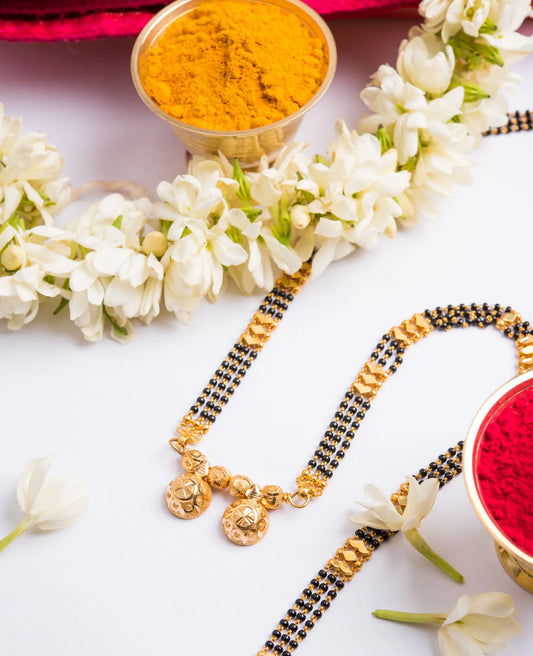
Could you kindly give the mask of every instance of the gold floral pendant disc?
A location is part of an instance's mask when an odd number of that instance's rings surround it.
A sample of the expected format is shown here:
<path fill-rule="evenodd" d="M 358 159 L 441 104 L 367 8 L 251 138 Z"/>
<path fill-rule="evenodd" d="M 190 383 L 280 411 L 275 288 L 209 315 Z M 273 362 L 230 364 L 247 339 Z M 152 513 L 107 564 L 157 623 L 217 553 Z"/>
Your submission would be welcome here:
<path fill-rule="evenodd" d="M 241 499 L 232 503 L 225 511 L 222 520 L 222 525 L 224 532 L 230 541 L 241 546 L 246 546 L 254 544 L 258 542 L 263 538 L 267 531 L 269 526 L 269 515 L 265 508 L 257 501 L 250 499 Z"/>
<path fill-rule="evenodd" d="M 179 476 L 170 483 L 166 493 L 166 502 L 169 509 L 173 514 L 182 519 L 194 519 L 203 513 L 211 503 L 212 493 L 210 486 L 199 476 L 193 473 L 186 473 Z"/>

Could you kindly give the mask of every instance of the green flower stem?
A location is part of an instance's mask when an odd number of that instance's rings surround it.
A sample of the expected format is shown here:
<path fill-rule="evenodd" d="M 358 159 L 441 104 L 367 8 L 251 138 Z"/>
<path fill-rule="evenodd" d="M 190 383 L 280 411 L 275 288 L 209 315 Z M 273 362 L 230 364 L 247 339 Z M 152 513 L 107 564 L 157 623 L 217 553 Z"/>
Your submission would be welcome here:
<path fill-rule="evenodd" d="M 443 559 L 439 555 L 435 553 L 419 533 L 418 529 L 411 529 L 405 532 L 405 536 L 412 546 L 427 559 L 434 564 L 453 580 L 461 584 L 464 580 L 463 576 Z"/>
<path fill-rule="evenodd" d="M 446 615 L 438 614 L 425 614 L 386 610 L 382 609 L 374 610 L 372 614 L 379 618 L 397 622 L 427 624 L 442 624 L 446 618 Z"/>
<path fill-rule="evenodd" d="M 20 535 L 26 530 L 30 527 L 30 522 L 27 521 L 25 518 L 15 529 L 1 540 L 0 541 L 0 553 Z"/>

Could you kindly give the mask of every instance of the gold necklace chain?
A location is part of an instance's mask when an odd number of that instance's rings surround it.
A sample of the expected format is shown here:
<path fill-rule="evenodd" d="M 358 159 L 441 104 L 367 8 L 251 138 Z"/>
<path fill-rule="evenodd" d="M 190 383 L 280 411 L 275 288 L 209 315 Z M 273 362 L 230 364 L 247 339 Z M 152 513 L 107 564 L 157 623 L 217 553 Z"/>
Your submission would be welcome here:
<path fill-rule="evenodd" d="M 213 490 L 226 490 L 236 499 L 224 512 L 222 524 L 226 536 L 237 545 L 252 545 L 263 538 L 269 526 L 269 512 L 279 508 L 285 503 L 297 508 L 306 507 L 311 500 L 322 495 L 335 470 L 343 459 L 374 398 L 383 384 L 401 366 L 406 349 L 435 330 L 449 330 L 454 327 L 476 326 L 483 328 L 492 325 L 517 343 L 520 374 L 533 365 L 533 331 L 511 307 L 503 308 L 499 305 L 478 304 L 449 306 L 415 314 L 384 335 L 346 392 L 313 457 L 297 478 L 295 492 L 286 492 L 279 486 L 270 484 L 261 488 L 245 475 L 232 475 L 224 466 L 211 466 L 202 452 L 188 447 L 204 437 L 218 412 L 227 402 L 224 397 L 228 389 L 235 390 L 252 360 L 250 353 L 258 354 L 275 329 L 280 319 L 267 323 L 268 313 L 280 291 L 292 290 L 291 299 L 308 277 L 308 266 L 299 275 L 282 277 L 253 318 L 226 360 L 178 427 L 178 436 L 169 442 L 180 455 L 185 472 L 171 482 L 166 493 L 167 504 L 171 512 L 180 518 L 189 519 L 197 517 L 206 510 L 211 500 Z"/>
<path fill-rule="evenodd" d="M 533 365 L 533 330 L 510 308 L 477 304 L 450 306 L 416 314 L 385 334 L 347 391 L 312 458 L 296 479 L 296 491 L 287 492 L 277 485 L 271 484 L 261 487 L 244 475 L 233 475 L 224 467 L 210 464 L 204 454 L 196 448 L 189 448 L 203 438 L 237 388 L 246 372 L 276 329 L 289 305 L 311 274 L 311 264 L 307 263 L 293 275 L 283 275 L 265 298 L 240 338 L 218 368 L 201 394 L 177 427 L 177 437 L 170 440 L 170 446 L 181 455 L 181 463 L 185 471 L 170 483 L 166 493 L 168 509 L 180 519 L 193 519 L 202 514 L 210 504 L 213 491 L 227 491 L 236 499 L 224 512 L 222 522 L 224 532 L 231 541 L 242 546 L 254 544 L 263 538 L 269 528 L 269 512 L 287 504 L 295 508 L 305 508 L 313 498 L 321 496 L 338 466 L 343 459 L 373 399 L 387 378 L 395 372 L 402 362 L 405 349 L 437 329 L 476 325 L 483 328 L 491 324 L 517 342 L 520 372 Z M 484 135 L 504 134 L 533 129 L 533 123 L 530 111 L 509 113 L 507 126 L 488 130 Z"/>

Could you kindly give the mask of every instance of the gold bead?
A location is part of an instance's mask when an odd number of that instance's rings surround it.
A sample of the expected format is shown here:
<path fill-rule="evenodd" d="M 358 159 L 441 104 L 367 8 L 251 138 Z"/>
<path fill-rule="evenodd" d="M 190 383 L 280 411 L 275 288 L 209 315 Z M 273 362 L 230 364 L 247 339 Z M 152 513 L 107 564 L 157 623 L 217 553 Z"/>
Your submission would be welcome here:
<path fill-rule="evenodd" d="M 209 470 L 206 481 L 214 488 L 220 490 L 225 489 L 228 485 L 230 481 L 231 477 L 231 473 L 225 468 L 221 466 L 212 466 Z"/>
<path fill-rule="evenodd" d="M 267 532 L 269 525 L 269 518 L 268 513 L 264 507 L 258 502 L 250 499 L 241 499 L 234 502 L 228 507 L 224 513 L 222 521 L 222 525 L 224 532 L 230 541 L 240 546 L 246 546 L 254 544 L 261 540 Z"/>
<path fill-rule="evenodd" d="M 152 254 L 157 258 L 161 258 L 167 250 L 168 244 L 167 238 L 159 231 L 150 231 L 144 238 L 142 242 L 142 250 L 146 256 Z"/>
<path fill-rule="evenodd" d="M 277 509 L 282 506 L 284 493 L 281 487 L 274 485 L 267 485 L 261 489 L 262 495 L 261 503 L 268 510 L 272 510 Z"/>
<path fill-rule="evenodd" d="M 204 480 L 194 473 L 187 473 L 179 476 L 170 483 L 166 493 L 166 500 L 168 508 L 173 514 L 182 519 L 194 519 L 203 513 L 210 504 L 212 496 L 211 488 Z"/>
<path fill-rule="evenodd" d="M 206 476 L 209 468 L 209 464 L 205 455 L 201 452 L 195 449 L 191 450 L 186 450 L 182 456 L 182 466 L 186 471 L 197 474 L 202 477 Z"/>
<path fill-rule="evenodd" d="M 244 498 L 248 490 L 253 484 L 251 479 L 243 475 L 236 475 L 230 478 L 229 485 L 229 491 L 231 495 L 237 498 Z"/>

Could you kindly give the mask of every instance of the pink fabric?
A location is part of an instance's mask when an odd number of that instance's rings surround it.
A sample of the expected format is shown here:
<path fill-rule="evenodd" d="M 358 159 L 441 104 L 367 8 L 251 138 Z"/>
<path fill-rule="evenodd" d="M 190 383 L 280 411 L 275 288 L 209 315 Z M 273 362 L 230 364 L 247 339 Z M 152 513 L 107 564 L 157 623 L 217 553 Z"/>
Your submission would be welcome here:
<path fill-rule="evenodd" d="M 168 2 L 158 0 L 0 0 L 0 40 L 21 41 L 67 41 L 137 35 L 154 14 Z M 414 9 L 418 4 L 418 0 L 307 0 L 308 4 L 323 15 L 330 16 L 356 15 L 363 16 L 371 16 L 391 12 L 401 15 L 407 10 L 412 14 Z"/>

